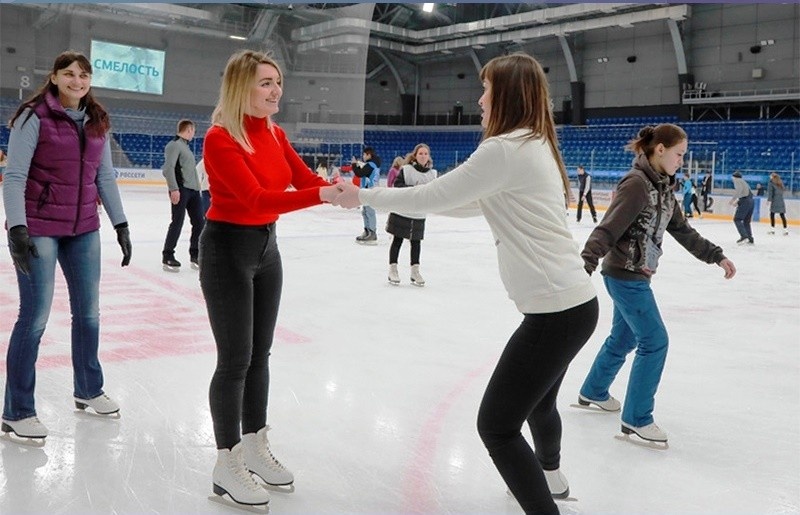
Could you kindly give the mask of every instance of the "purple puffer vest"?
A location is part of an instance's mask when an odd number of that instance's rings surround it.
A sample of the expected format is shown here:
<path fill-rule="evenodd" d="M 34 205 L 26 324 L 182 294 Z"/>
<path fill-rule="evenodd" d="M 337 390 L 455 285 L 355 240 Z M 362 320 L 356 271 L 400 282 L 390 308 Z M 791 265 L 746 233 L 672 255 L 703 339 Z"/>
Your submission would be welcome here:
<path fill-rule="evenodd" d="M 97 202 L 98 190 L 95 181 L 105 145 L 105 136 L 98 137 L 85 134 L 83 152 L 77 126 L 54 96 L 47 91 L 44 102 L 33 109 L 40 121 L 39 139 L 31 161 L 25 193 L 25 203 L 28 231 L 31 236 L 72 236 L 98 230 L 100 225 Z"/>

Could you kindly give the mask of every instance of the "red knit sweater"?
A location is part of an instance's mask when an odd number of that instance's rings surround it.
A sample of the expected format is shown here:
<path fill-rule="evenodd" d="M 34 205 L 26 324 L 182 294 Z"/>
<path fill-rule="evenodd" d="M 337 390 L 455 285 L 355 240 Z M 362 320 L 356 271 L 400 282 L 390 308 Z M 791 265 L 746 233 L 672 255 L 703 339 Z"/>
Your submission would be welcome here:
<path fill-rule="evenodd" d="M 309 169 L 290 144 L 283 130 L 273 123 L 271 132 L 267 127 L 266 119 L 245 116 L 245 129 L 255 152 L 250 154 L 237 143 L 224 128 L 215 125 L 210 128 L 204 139 L 203 157 L 208 177 L 212 203 L 207 215 L 207 219 L 243 225 L 264 225 L 276 221 L 280 214 L 322 203 L 319 197 L 319 188 L 328 184 Z M 294 190 L 286 190 L 293 185 Z"/>

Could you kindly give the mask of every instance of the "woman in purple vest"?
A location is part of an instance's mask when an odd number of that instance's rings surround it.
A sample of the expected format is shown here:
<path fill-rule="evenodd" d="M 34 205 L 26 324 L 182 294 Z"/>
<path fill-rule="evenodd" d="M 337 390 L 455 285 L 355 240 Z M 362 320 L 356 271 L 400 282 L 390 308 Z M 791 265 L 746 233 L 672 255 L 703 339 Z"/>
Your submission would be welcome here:
<path fill-rule="evenodd" d="M 9 157 L 5 175 L 3 195 L 10 252 L 16 269 L 20 299 L 19 317 L 12 331 L 7 353 L 5 400 L 2 417 L 2 431 L 23 438 L 44 439 L 49 430 L 37 419 L 34 400 L 35 367 L 40 341 L 49 316 L 53 298 L 56 261 L 60 264 L 68 286 L 72 323 L 72 355 L 75 405 L 79 409 L 92 408 L 97 414 L 108 415 L 119 412 L 119 406 L 104 393 L 102 372 L 98 357 L 99 328 L 100 226 L 97 203 L 99 197 L 114 226 L 123 255 L 122 266 L 128 265 L 131 257 L 131 246 L 128 227 L 112 165 L 108 132 L 110 127 L 108 113 L 93 97 L 90 89 L 92 69 L 87 57 L 68 50 L 57 57 L 46 82 L 35 95 L 21 105 L 10 121 Z"/>

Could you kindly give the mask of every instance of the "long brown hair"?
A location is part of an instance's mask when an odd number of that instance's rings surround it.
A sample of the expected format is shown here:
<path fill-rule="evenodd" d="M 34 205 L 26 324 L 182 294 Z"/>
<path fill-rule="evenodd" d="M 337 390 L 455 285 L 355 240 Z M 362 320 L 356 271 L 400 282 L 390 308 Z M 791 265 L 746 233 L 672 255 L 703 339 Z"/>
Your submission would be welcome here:
<path fill-rule="evenodd" d="M 491 83 L 491 106 L 489 119 L 483 134 L 483 139 L 507 133 L 517 129 L 527 129 L 531 131 L 531 138 L 540 138 L 547 141 L 561 174 L 565 197 L 569 199 L 570 185 L 563 160 L 558 148 L 558 141 L 550 103 L 549 86 L 543 69 L 536 59 L 522 52 L 509 55 L 497 57 L 489 61 L 480 71 L 480 79 Z"/>
<path fill-rule="evenodd" d="M 81 53 L 70 50 L 62 53 L 54 61 L 51 73 L 47 77 L 44 83 L 34 95 L 20 105 L 18 109 L 9 122 L 9 128 L 13 127 L 14 123 L 27 108 L 31 109 L 22 124 L 28 120 L 37 106 L 44 102 L 45 95 L 48 91 L 58 99 L 58 87 L 52 82 L 52 78 L 60 70 L 67 68 L 74 62 L 78 62 L 80 69 L 91 75 L 92 67 L 88 59 Z M 87 133 L 96 136 L 103 136 L 110 128 L 110 122 L 108 114 L 104 107 L 94 98 L 91 88 L 80 101 L 79 107 L 85 110 L 87 121 L 84 127 Z"/>
<path fill-rule="evenodd" d="M 663 144 L 665 148 L 670 148 L 688 139 L 687 135 L 683 129 L 677 125 L 666 123 L 655 126 L 645 126 L 639 132 L 636 138 L 629 141 L 625 148 L 637 154 L 644 153 L 648 159 L 654 154 L 656 148 L 659 144 Z"/>

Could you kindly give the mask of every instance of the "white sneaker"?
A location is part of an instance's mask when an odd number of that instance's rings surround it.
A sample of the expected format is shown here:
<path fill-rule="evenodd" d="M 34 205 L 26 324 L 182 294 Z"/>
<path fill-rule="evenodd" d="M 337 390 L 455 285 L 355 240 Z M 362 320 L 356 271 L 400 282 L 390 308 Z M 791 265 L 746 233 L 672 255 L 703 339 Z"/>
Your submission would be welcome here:
<path fill-rule="evenodd" d="M 98 415 L 108 415 L 120 412 L 120 406 L 105 394 L 103 394 L 91 399 L 83 399 L 75 397 L 74 400 L 76 408 L 80 410 L 84 410 L 88 407 L 92 408 Z"/>
<path fill-rule="evenodd" d="M 619 411 L 621 407 L 621 403 L 611 395 L 607 400 L 602 401 L 593 400 L 579 394 L 578 403 L 582 406 L 588 406 L 593 404 L 605 411 L 614 412 Z"/>
<path fill-rule="evenodd" d="M 213 492 L 221 497 L 227 494 L 235 503 L 245 505 L 267 505 L 270 499 L 269 493 L 254 480 L 250 472 L 245 465 L 243 457 L 243 446 L 241 441 L 231 449 L 219 449 L 216 463 L 213 472 Z"/>
<path fill-rule="evenodd" d="M 560 472 L 559 468 L 554 470 L 545 470 L 543 471 L 550 491 L 553 498 L 560 499 L 566 499 L 569 495 L 569 486 L 566 477 Z"/>
<path fill-rule="evenodd" d="M 388 276 L 388 280 L 391 284 L 396 285 L 400 283 L 400 279 L 396 262 L 395 264 L 390 264 Z"/>
<path fill-rule="evenodd" d="M 294 480 L 293 474 L 282 465 L 273 455 L 270 449 L 267 436 L 267 432 L 271 427 L 266 426 L 256 433 L 250 433 L 243 435 L 242 442 L 244 462 L 249 470 L 258 476 L 266 483 L 273 486 L 287 486 L 292 484 Z"/>
<path fill-rule="evenodd" d="M 412 284 L 416 286 L 420 286 L 421 287 L 425 285 L 425 281 L 419 272 L 419 264 L 411 265 L 411 274 L 410 279 Z"/>
<path fill-rule="evenodd" d="M 789 233 L 788 229 L 784 229 L 783 233 L 786 237 L 787 235 L 788 237 Z"/>
<path fill-rule="evenodd" d="M 622 421 L 621 426 L 621 432 L 627 435 L 634 434 L 645 440 L 655 442 L 667 442 L 667 434 L 654 423 L 639 427 L 635 427 Z"/>
<path fill-rule="evenodd" d="M 38 417 L 34 416 L 12 422 L 3 418 L 1 428 L 3 432 L 8 433 L 12 432 L 22 438 L 26 438 L 43 439 L 48 436 L 49 432 L 46 426 L 39 421 Z"/>

